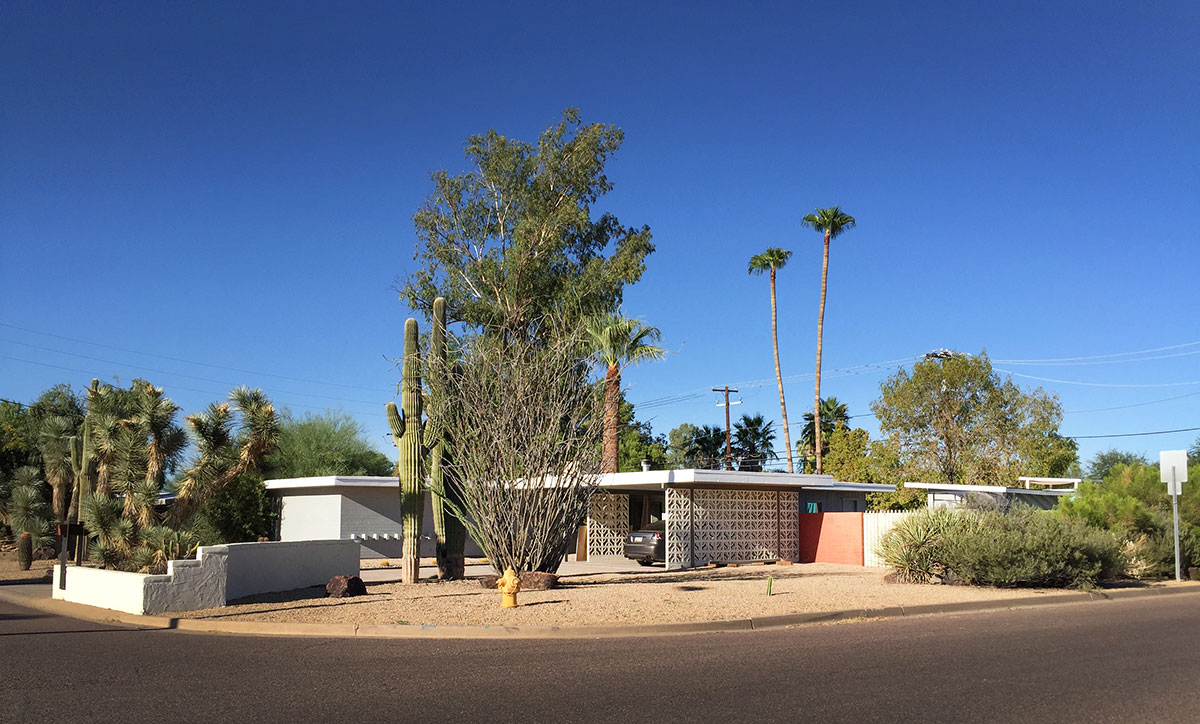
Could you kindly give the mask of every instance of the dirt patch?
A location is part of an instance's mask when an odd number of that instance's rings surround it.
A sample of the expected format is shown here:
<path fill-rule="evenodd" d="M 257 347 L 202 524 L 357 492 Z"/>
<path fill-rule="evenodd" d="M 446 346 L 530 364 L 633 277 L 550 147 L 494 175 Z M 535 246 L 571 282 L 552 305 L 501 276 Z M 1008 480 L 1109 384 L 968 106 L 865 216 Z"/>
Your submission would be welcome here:
<path fill-rule="evenodd" d="M 327 599 L 320 587 L 248 597 L 226 607 L 178 614 L 190 618 L 217 618 L 233 620 L 317 623 L 548 626 L 614 624 L 641 624 L 732 619 L 789 614 L 1051 596 L 1075 591 L 1028 589 L 992 589 L 956 586 L 884 584 L 884 570 L 829 564 L 807 564 L 788 567 L 760 566 L 652 573 L 628 572 L 563 576 L 555 590 L 521 593 L 516 609 L 500 609 L 498 593 L 482 589 L 476 580 L 442 582 L 367 584 L 368 595 L 348 600 Z M 773 596 L 766 595 L 768 577 L 773 577 Z"/>
<path fill-rule="evenodd" d="M 55 561 L 49 560 L 33 561 L 29 571 L 21 571 L 15 551 L 0 551 L 0 585 L 16 583 L 34 583 L 45 580 L 49 582 Z"/>

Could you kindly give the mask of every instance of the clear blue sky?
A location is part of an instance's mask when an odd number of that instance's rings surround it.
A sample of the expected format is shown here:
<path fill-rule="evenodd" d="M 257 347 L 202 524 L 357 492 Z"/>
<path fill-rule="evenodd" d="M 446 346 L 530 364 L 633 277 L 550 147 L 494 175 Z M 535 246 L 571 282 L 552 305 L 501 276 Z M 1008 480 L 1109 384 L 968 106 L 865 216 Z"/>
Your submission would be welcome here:
<path fill-rule="evenodd" d="M 784 3 L 748 10 L 703 3 L 328 3 L 2 4 L 0 12 L 0 322 L 0 397 L 27 401 L 55 382 L 145 375 L 191 412 L 238 384 L 258 385 L 295 411 L 342 407 L 362 422 L 385 451 L 383 405 L 394 393 L 405 308 L 390 287 L 413 265 L 411 215 L 430 191 L 430 171 L 463 169 L 462 140 L 487 128 L 531 140 L 568 106 L 625 130 L 627 142 L 609 168 L 616 188 L 601 205 L 632 225 L 649 224 L 657 247 L 642 281 L 627 292 L 625 310 L 661 328 L 674 355 L 626 374 L 632 401 L 686 398 L 639 411 L 662 434 L 680 422 L 718 423 L 711 385 L 740 384 L 745 405 L 733 409 L 779 419 L 770 346 L 767 280 L 745 274 L 748 257 L 773 244 L 796 252 L 779 277 L 781 352 L 793 423 L 811 405 L 821 238 L 798 221 L 815 207 L 839 204 L 860 222 L 832 249 L 823 389 L 865 414 L 891 364 L 840 376 L 834 370 L 913 357 L 939 347 L 988 352 L 996 360 L 1092 356 L 1200 342 L 1200 243 L 1200 3 L 1114 3 Z M 1083 385 L 1018 378 L 1061 395 L 1067 435 L 1095 435 L 1200 426 L 1200 353 L 1197 344 L 1105 364 L 995 366 Z M 1189 445 L 1195 433 L 1081 441 L 1082 458 L 1111 446 L 1150 452 Z M 854 422 L 877 431 L 870 415 Z"/>

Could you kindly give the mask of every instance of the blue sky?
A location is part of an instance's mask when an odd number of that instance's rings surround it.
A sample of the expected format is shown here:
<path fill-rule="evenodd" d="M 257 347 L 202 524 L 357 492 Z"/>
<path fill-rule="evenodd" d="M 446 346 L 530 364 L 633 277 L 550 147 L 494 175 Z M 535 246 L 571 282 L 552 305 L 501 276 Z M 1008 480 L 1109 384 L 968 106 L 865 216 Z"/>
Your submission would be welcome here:
<path fill-rule="evenodd" d="M 600 205 L 629 225 L 649 224 L 657 247 L 642 281 L 626 293 L 625 311 L 663 329 L 670 359 L 626 373 L 631 401 L 672 400 L 638 410 L 662 434 L 681 421 L 715 424 L 723 419 L 710 386 L 738 384 L 744 404 L 733 409 L 779 419 L 770 346 L 767 280 L 746 275 L 747 259 L 770 245 L 796 252 L 779 276 L 780 346 L 793 424 L 811 404 L 821 238 L 798 221 L 815 207 L 840 204 L 860 225 L 833 244 L 822 388 L 862 415 L 897 362 L 943 347 L 1010 360 L 1073 358 L 1173 347 L 1159 352 L 1040 365 L 995 362 L 1062 397 L 1068 436 L 1200 427 L 1200 344 L 1200 300 L 1195 278 L 1200 262 L 1200 5 L 1193 3 L 896 3 L 763 4 L 751 10 L 706 3 L 322 4 L 219 3 L 107 4 L 12 2 L 0 6 L 0 335 L 0 397 L 27 401 L 53 383 L 147 376 L 189 411 L 221 397 L 235 384 L 258 385 L 295 411 L 343 407 L 388 451 L 383 405 L 394 393 L 405 308 L 391 288 L 413 265 L 411 215 L 431 191 L 431 170 L 463 170 L 462 140 L 487 128 L 531 140 L 567 107 L 625 130 L 626 142 L 608 170 L 617 187 Z M 1197 432 L 1149 437 L 1079 440 L 1082 458 L 1112 445 L 1147 452 L 1188 446 Z M 869 414 L 854 422 L 877 431 Z"/>

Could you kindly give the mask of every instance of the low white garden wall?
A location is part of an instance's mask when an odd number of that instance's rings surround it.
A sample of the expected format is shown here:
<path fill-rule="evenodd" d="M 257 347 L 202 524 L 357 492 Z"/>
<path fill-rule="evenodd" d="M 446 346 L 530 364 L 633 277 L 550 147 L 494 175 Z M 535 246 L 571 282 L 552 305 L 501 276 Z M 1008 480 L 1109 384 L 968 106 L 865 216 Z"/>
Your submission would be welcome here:
<path fill-rule="evenodd" d="M 54 566 L 53 598 L 137 614 L 155 614 L 170 611 L 182 611 L 223 606 L 230 600 L 254 594 L 289 590 L 323 584 L 336 575 L 357 575 L 359 571 L 359 543 L 348 540 L 243 543 L 199 547 L 196 560 L 169 561 L 166 575 L 153 575 L 68 566 L 65 589 L 59 587 L 60 567 Z"/>

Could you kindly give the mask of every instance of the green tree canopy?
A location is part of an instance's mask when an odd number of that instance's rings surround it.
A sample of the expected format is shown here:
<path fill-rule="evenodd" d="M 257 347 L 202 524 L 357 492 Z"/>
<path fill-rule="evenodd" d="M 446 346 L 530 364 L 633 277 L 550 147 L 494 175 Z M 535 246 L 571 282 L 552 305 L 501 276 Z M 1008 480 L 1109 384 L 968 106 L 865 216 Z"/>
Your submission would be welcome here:
<path fill-rule="evenodd" d="M 618 472 L 641 471 L 641 460 L 649 458 L 653 469 L 662 469 L 667 467 L 667 441 L 660 435 L 654 435 L 651 425 L 648 421 L 640 421 L 635 418 L 635 409 L 632 403 L 622 401 L 620 407 L 619 460 Z"/>
<path fill-rule="evenodd" d="M 296 417 L 285 411 L 281 416 L 279 440 L 277 450 L 266 458 L 264 473 L 270 478 L 287 478 L 341 475 L 389 476 L 393 474 L 394 463 L 370 443 L 361 425 L 347 414 L 339 411 L 328 411 Z"/>
<path fill-rule="evenodd" d="M 645 257 L 653 251 L 649 227 L 626 228 L 610 212 L 593 219 L 593 206 L 614 186 L 605 173 L 606 161 L 621 147 L 623 131 L 609 124 L 584 124 L 577 109 L 567 109 L 560 122 L 546 129 L 535 144 L 503 136 L 494 130 L 468 138 L 464 148 L 471 170 L 458 176 L 443 170 L 432 173 L 433 194 L 413 217 L 417 241 L 414 257 L 421 267 L 398 282 L 399 291 L 411 308 L 430 313 L 435 297 L 445 296 L 449 321 L 504 334 L 537 334 L 540 320 L 550 312 L 584 317 L 616 310 L 621 300 L 623 286 L 641 278 Z"/>
<path fill-rule="evenodd" d="M 1123 451 L 1113 448 L 1096 453 L 1089 461 L 1086 472 L 1088 478 L 1095 481 L 1100 481 L 1106 478 L 1111 470 L 1118 465 L 1129 465 L 1138 464 L 1145 465 L 1149 462 L 1144 455 L 1127 451 Z"/>
<path fill-rule="evenodd" d="M 893 447 L 904 468 L 924 472 L 928 482 L 1011 484 L 1021 475 L 1062 476 L 1077 464 L 1076 442 L 1058 434 L 1063 412 L 1057 398 L 1038 388 L 1029 392 L 994 373 L 986 354 L 968 355 L 955 353 L 944 358 L 928 358 L 915 364 L 911 371 L 902 369 L 881 384 L 881 396 L 871 404 L 885 441 Z"/>

